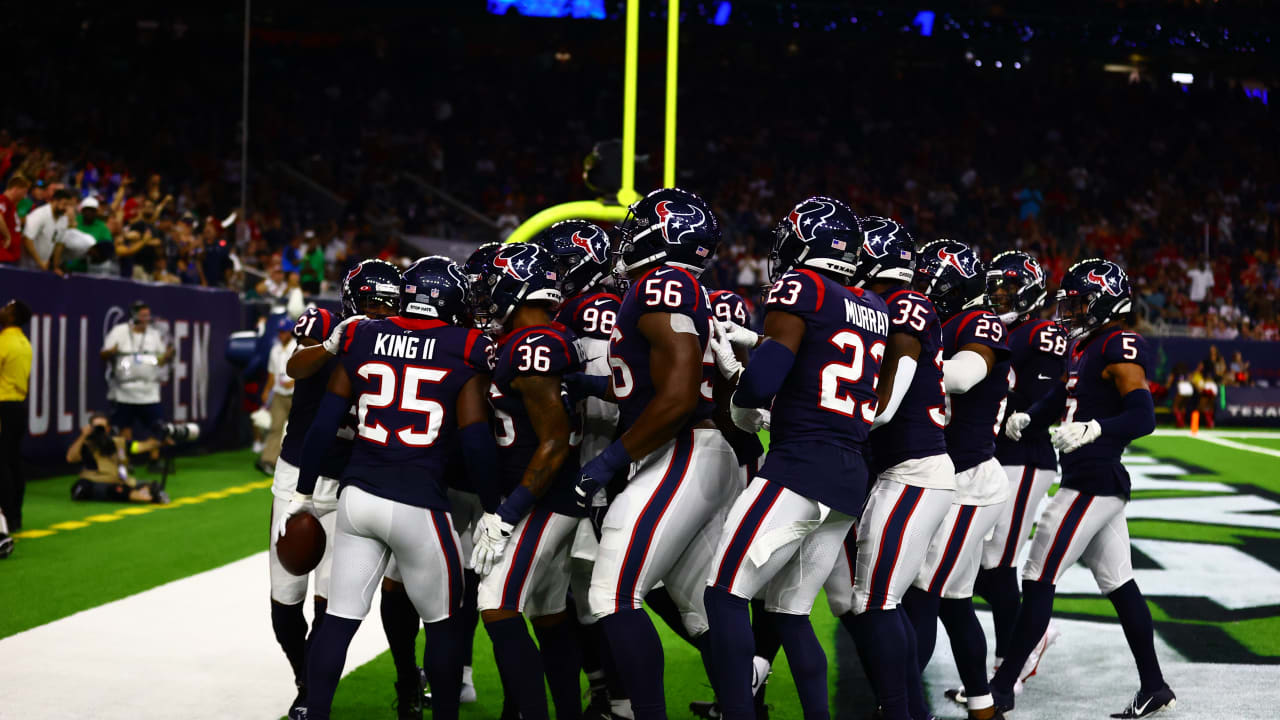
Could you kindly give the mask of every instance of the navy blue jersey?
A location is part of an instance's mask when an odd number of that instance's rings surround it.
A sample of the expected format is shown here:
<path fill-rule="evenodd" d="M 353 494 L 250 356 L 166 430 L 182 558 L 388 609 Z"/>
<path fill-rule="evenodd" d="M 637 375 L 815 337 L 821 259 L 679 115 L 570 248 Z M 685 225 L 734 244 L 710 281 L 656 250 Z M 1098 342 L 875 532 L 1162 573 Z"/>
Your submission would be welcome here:
<path fill-rule="evenodd" d="M 995 352 L 996 361 L 985 378 L 965 393 L 952 395 L 950 399 L 950 421 L 945 431 L 947 449 L 958 474 L 993 457 L 995 452 L 995 438 L 1001 428 L 1007 396 L 1010 355 L 1007 343 L 1008 331 L 997 316 L 984 308 L 960 312 L 942 325 L 944 360 L 952 357 L 965 345 L 978 344 L 987 346 Z"/>
<path fill-rule="evenodd" d="M 907 460 L 936 456 L 948 452 L 944 429 L 946 422 L 946 401 L 942 375 L 943 350 L 941 325 L 933 303 L 923 294 L 902 287 L 885 295 L 890 321 L 889 334 L 904 333 L 917 339 L 921 347 L 910 385 L 891 421 L 875 430 L 872 437 L 874 441 L 870 461 L 874 475 Z"/>
<path fill-rule="evenodd" d="M 356 438 L 349 463 L 342 477 L 342 485 L 353 484 L 373 494 L 407 504 L 448 511 L 450 507 L 446 495 L 446 472 L 457 442 L 456 400 L 463 386 L 475 375 L 491 372 L 493 345 L 480 331 L 449 325 L 439 320 L 395 317 L 382 320 L 362 320 L 347 326 L 340 359 L 350 379 L 358 415 Z"/>
<path fill-rule="evenodd" d="M 281 443 L 280 457 L 296 467 L 301 467 L 304 441 L 307 430 L 312 424 L 326 390 L 330 375 L 338 362 L 337 358 L 330 358 L 319 371 L 309 377 L 296 380 L 285 434 Z M 331 478 L 339 478 L 347 463 L 351 450 L 351 442 L 354 437 L 354 415 L 349 413 L 344 419 L 333 442 L 329 444 L 325 456 L 318 467 L 320 476 Z M 296 324 L 293 333 L 296 338 L 309 338 L 323 343 L 339 320 L 327 310 L 311 307 L 306 310 Z"/>
<path fill-rule="evenodd" d="M 1066 368 L 1067 339 L 1064 331 L 1056 323 L 1046 320 L 1029 319 L 1010 329 L 1008 343 L 1011 354 L 1008 401 L 1005 416 L 1017 412 L 1025 412 L 1036 401 L 1048 393 L 1059 383 Z M 1002 465 L 1030 466 L 1035 468 L 1053 470 L 1058 466 L 1047 428 L 1035 430 L 1029 428 L 1022 433 L 1021 441 L 1012 441 L 1002 431 L 996 434 L 996 456 Z"/>
<path fill-rule="evenodd" d="M 713 314 L 716 319 L 722 322 L 732 322 L 744 327 L 750 327 L 750 313 L 745 300 L 739 294 L 726 290 L 718 290 L 710 293 L 709 297 Z"/>
<path fill-rule="evenodd" d="M 604 340 L 609 340 L 616 321 L 621 302 L 617 296 L 607 292 L 600 291 L 583 293 L 565 301 L 558 311 L 554 320 L 572 331 L 576 337 Z"/>
<path fill-rule="evenodd" d="M 1117 328 L 1103 330 L 1074 344 L 1068 358 L 1067 398 L 1063 422 L 1080 422 L 1117 416 L 1123 411 L 1122 397 L 1112 381 L 1102 378 L 1102 372 L 1109 365 L 1119 363 L 1137 363 L 1147 372 L 1152 365 L 1150 351 L 1142 335 Z M 1130 477 L 1119 459 L 1127 441 L 1103 434 L 1091 443 L 1060 457 L 1062 486 L 1092 495 L 1116 495 L 1128 498 L 1130 490 Z"/>
<path fill-rule="evenodd" d="M 646 272 L 634 282 L 622 302 L 617 321 L 611 336 L 609 358 L 613 392 L 619 406 L 619 431 L 625 431 L 631 426 L 655 396 L 654 372 L 666 372 L 665 367 L 650 368 L 651 345 L 639 330 L 639 321 L 643 315 L 654 312 L 685 316 L 691 319 L 703 352 L 700 397 L 697 407 L 683 430 L 711 417 L 714 411 L 712 381 L 715 371 L 713 352 L 709 346 L 712 316 L 706 291 L 694 276 L 685 269 L 663 264 Z"/>
<path fill-rule="evenodd" d="M 502 469 L 502 493 L 508 493 L 520 484 L 526 469 L 539 444 L 539 439 L 518 390 L 512 387 L 512 382 L 521 376 L 534 375 L 560 376 L 581 370 L 581 362 L 576 352 L 572 333 L 562 325 L 543 325 L 518 329 L 498 341 L 497 361 L 489 391 L 490 402 L 495 411 L 494 428 Z M 568 455 L 557 476 L 538 504 L 558 513 L 574 516 L 584 516 L 584 511 L 577 505 L 574 487 L 579 468 L 576 446 L 580 436 L 573 432 L 570 444 L 575 447 Z"/>
<path fill-rule="evenodd" d="M 847 288 L 811 270 L 800 269 L 786 273 L 771 287 L 765 312 L 784 312 L 803 318 L 806 330 L 792 366 L 772 404 L 771 443 L 759 474 L 802 495 L 856 517 L 866 496 L 867 472 L 863 453 L 877 406 L 876 385 L 890 325 L 885 301 L 872 292 Z"/>

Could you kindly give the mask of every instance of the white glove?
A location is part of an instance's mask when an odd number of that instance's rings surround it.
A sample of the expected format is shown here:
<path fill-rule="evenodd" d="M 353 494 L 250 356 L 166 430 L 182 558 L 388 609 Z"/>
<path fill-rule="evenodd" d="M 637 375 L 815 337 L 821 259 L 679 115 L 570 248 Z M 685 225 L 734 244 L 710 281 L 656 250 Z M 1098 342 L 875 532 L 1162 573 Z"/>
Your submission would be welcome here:
<path fill-rule="evenodd" d="M 285 536 L 287 521 L 293 516 L 301 513 L 305 511 L 310 511 L 314 514 L 313 509 L 312 496 L 295 491 L 288 504 L 276 522 L 275 533 L 278 539 Z"/>
<path fill-rule="evenodd" d="M 501 561 L 507 543 L 513 529 L 512 525 L 505 522 L 495 513 L 484 513 L 477 524 L 473 535 L 474 547 L 469 566 L 483 577 L 488 575 L 495 565 Z"/>
<path fill-rule="evenodd" d="M 1030 417 L 1027 413 L 1015 412 L 1007 416 L 1004 427 L 1004 433 L 1006 437 L 1014 441 L 1020 441 L 1023 432 L 1030 423 Z"/>
<path fill-rule="evenodd" d="M 713 323 L 713 333 L 709 341 L 714 354 L 717 367 L 721 374 L 729 381 L 735 383 L 745 367 L 734 353 L 733 346 L 721 329 L 718 323 Z"/>
<path fill-rule="evenodd" d="M 719 327 L 720 331 L 724 336 L 733 346 L 748 349 L 754 348 L 760 341 L 760 335 L 749 329 L 732 322 L 717 321 L 716 322 Z"/>
<path fill-rule="evenodd" d="M 1101 435 L 1101 428 L 1097 420 L 1090 420 L 1086 422 L 1072 422 L 1063 424 L 1051 433 L 1051 438 L 1053 446 L 1064 454 L 1072 452 L 1087 444 L 1091 443 Z"/>
<path fill-rule="evenodd" d="M 349 324 L 367 318 L 363 315 L 354 315 L 343 320 L 335 327 L 328 337 L 323 342 L 324 349 L 330 354 L 335 356 L 339 354 L 341 349 L 342 339 L 346 328 Z"/>
<path fill-rule="evenodd" d="M 735 425 L 745 431 L 753 433 L 758 432 L 770 419 L 770 411 L 754 408 L 742 408 L 731 400 L 730 407 L 731 417 Z"/>

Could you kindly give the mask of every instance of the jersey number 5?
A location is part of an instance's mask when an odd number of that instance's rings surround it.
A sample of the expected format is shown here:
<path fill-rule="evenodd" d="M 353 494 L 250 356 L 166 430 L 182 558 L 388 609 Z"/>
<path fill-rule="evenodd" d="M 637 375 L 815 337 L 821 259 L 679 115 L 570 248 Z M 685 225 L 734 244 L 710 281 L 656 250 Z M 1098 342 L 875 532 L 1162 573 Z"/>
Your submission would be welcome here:
<path fill-rule="evenodd" d="M 856 417 L 859 402 L 848 393 L 840 393 L 840 382 L 857 383 L 862 380 L 865 370 L 865 363 L 868 356 L 875 360 L 875 368 L 877 372 L 885 350 L 885 344 L 880 341 L 873 342 L 868 352 L 859 333 L 843 329 L 832 336 L 829 342 L 841 351 L 852 349 L 852 361 L 847 364 L 832 362 L 821 368 L 819 406 L 826 410 L 850 417 Z M 873 399 L 862 403 L 861 416 L 869 424 L 875 419 L 877 402 Z M 876 385 L 873 379 L 872 388 Z"/>
<path fill-rule="evenodd" d="M 356 370 L 356 375 L 367 381 L 377 380 L 377 392 L 362 392 L 357 402 L 358 421 L 357 430 L 360 437 L 381 445 L 387 445 L 390 432 L 377 419 L 377 414 L 370 423 L 369 411 L 389 407 L 396 399 L 398 384 L 400 388 L 398 410 L 425 416 L 425 430 L 417 431 L 412 423 L 394 431 L 396 436 L 404 445 L 412 447 L 429 447 L 437 441 L 446 410 L 437 400 L 422 398 L 421 393 L 423 383 L 440 383 L 449 374 L 448 370 L 418 366 L 404 366 L 402 382 L 392 365 L 380 362 L 366 362 Z"/>

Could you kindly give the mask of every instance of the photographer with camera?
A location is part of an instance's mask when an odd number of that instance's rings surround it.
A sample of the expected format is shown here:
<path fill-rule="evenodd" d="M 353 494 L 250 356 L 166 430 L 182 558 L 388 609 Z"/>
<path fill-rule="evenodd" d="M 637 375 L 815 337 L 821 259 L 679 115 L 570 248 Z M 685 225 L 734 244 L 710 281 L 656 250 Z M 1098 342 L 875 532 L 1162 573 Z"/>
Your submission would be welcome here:
<path fill-rule="evenodd" d="M 122 437 L 112 433 L 107 416 L 101 413 L 93 413 L 78 437 L 69 448 L 66 455 L 67 462 L 83 464 L 78 478 L 71 488 L 72 500 L 90 500 L 168 504 L 169 498 L 159 483 L 139 483 L 130 471 L 128 442 Z M 161 441 L 153 439 L 137 443 L 133 450 L 141 452 L 159 448 Z"/>
<path fill-rule="evenodd" d="M 139 300 L 130 305 L 130 320 L 115 326 L 107 333 L 100 356 L 108 364 L 108 400 L 112 402 L 111 425 L 119 430 L 126 442 L 133 440 L 135 426 L 140 426 L 149 437 L 153 436 L 153 428 L 164 420 L 160 397 L 160 386 L 164 369 L 173 357 L 174 350 L 160 330 L 151 326 L 151 310 L 145 302 Z M 153 464 L 159 460 L 159 449 L 157 445 L 150 453 Z"/>

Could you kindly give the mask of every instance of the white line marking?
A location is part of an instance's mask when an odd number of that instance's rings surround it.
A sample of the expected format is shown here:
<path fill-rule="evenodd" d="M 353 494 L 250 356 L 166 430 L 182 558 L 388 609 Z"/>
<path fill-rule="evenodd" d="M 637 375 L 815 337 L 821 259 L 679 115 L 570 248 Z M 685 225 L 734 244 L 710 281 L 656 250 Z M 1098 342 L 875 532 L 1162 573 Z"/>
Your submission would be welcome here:
<path fill-rule="evenodd" d="M 1213 444 L 1229 448 L 1280 458 L 1280 450 L 1278 450 L 1242 443 L 1220 437 L 1197 436 L 1197 439 Z"/>
<path fill-rule="evenodd" d="M 216 569 L 197 574 L 0 639 L 0 718 L 29 720 L 159 718 L 215 719 L 238 718 L 267 720 L 281 717 L 295 693 L 291 670 L 275 639 L 269 618 L 269 584 L 266 551 Z M 361 624 L 348 653 L 344 675 L 388 649 L 378 620 Z M 391 678 L 387 679 L 387 703 L 392 701 Z M 310 595 L 304 603 L 310 615 Z"/>
<path fill-rule="evenodd" d="M 1158 437 L 1195 437 L 1202 438 L 1207 437 L 1280 439 L 1280 431 L 1268 430 L 1202 429 L 1196 435 L 1192 435 L 1188 429 L 1160 428 L 1152 431 L 1151 436 Z"/>

